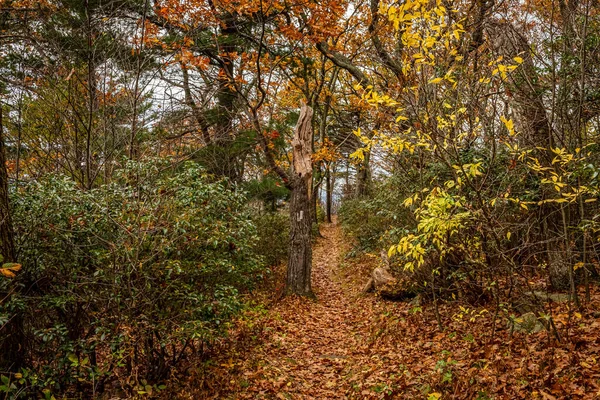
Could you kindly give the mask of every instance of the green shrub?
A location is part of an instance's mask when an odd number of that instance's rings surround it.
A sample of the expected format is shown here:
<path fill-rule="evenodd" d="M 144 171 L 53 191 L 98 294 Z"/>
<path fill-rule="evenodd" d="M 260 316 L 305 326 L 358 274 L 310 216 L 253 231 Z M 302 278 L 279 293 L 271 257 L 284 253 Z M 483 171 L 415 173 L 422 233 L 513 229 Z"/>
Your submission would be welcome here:
<path fill-rule="evenodd" d="M 249 181 L 244 184 L 244 187 L 247 192 L 250 199 L 260 200 L 263 204 L 265 210 L 269 210 L 271 212 L 276 212 L 280 208 L 281 202 L 289 197 L 290 192 L 280 180 L 277 180 L 271 177 L 264 177 L 261 179 L 254 179 Z"/>
<path fill-rule="evenodd" d="M 18 294 L 9 302 L 0 306 L 0 323 L 18 313 L 23 319 L 24 345 L 30 368 L 26 373 L 36 379 L 24 381 L 22 396 L 29 397 L 44 388 L 59 393 L 76 384 L 78 391 L 100 391 L 108 381 L 117 379 L 131 391 L 148 391 L 149 382 L 159 382 L 191 350 L 224 334 L 228 320 L 242 307 L 238 290 L 249 288 L 265 271 L 261 257 L 256 254 L 258 239 L 256 230 L 245 208 L 244 194 L 230 190 L 221 182 L 216 182 L 195 164 L 189 163 L 175 172 L 164 162 L 130 163 L 116 174 L 113 182 L 89 191 L 79 190 L 71 179 L 59 176 L 51 176 L 23 187 L 14 197 L 14 222 L 17 230 L 18 256 L 23 268 L 15 279 L 0 279 L 0 293 L 14 288 Z"/>
<path fill-rule="evenodd" d="M 407 228 L 414 225 L 414 221 L 411 217 L 408 209 L 402 205 L 409 187 L 404 181 L 407 177 L 391 176 L 382 181 L 374 182 L 373 195 L 369 197 L 362 197 L 346 199 L 342 202 L 338 215 L 345 234 L 356 239 L 356 250 L 363 251 L 376 251 L 382 248 L 386 248 L 397 241 Z"/>
<path fill-rule="evenodd" d="M 316 208 L 316 219 L 318 223 L 322 223 L 325 222 L 326 218 L 326 214 L 325 210 L 323 206 L 320 202 L 318 202 Z"/>
<path fill-rule="evenodd" d="M 274 212 L 255 215 L 253 218 L 254 224 L 256 225 L 258 240 L 255 247 L 255 252 L 264 258 L 267 265 L 272 266 L 278 265 L 287 261 L 288 254 L 289 234 L 289 216 L 287 212 Z"/>

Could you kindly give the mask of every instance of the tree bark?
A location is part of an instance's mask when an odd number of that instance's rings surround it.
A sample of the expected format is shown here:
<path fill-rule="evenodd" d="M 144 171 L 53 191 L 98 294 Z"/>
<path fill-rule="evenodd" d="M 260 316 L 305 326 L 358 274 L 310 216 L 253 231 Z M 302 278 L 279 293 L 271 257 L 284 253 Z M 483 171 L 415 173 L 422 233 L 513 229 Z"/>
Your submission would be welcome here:
<path fill-rule="evenodd" d="M 355 194 L 356 198 L 366 196 L 370 194 L 370 182 L 371 178 L 370 169 L 370 152 L 365 151 L 365 156 L 363 161 L 357 168 L 356 181 Z"/>
<path fill-rule="evenodd" d="M 6 168 L 6 158 L 3 125 L 3 114 L 0 102 L 0 239 L 1 253 L 4 258 L 4 262 L 15 262 L 15 256 L 14 237 L 9 203 L 8 180 L 8 172 Z"/>
<path fill-rule="evenodd" d="M 308 186 L 306 180 L 299 178 L 295 178 L 293 184 L 294 188 L 291 195 L 290 210 L 291 227 L 286 290 L 287 294 L 294 294 L 312 297 L 313 295 L 311 283 L 312 256 L 311 235 L 312 220 L 310 203 L 308 195 Z"/>
<path fill-rule="evenodd" d="M 3 122 L 2 104 L 0 102 L 0 251 L 3 258 L 3 262 L 16 262 L 16 255 L 14 243 L 14 235 L 10 210 L 8 184 L 8 172 L 6 168 L 6 159 Z M 7 323 L 0 328 L 0 367 L 13 371 L 19 370 L 24 364 L 23 320 L 21 315 L 17 314 L 13 314 Z M 10 292 L 4 293 L 0 292 L 0 301 L 9 301 L 15 294 Z"/>
<path fill-rule="evenodd" d="M 301 109 L 300 116 L 294 133 L 293 146 L 293 169 L 290 184 L 291 188 L 290 215 L 290 240 L 286 289 L 286 293 L 314 297 L 311 284 L 312 252 L 311 233 L 312 223 L 311 206 L 312 162 L 311 158 L 312 152 L 311 146 L 313 133 L 311 123 L 313 110 L 304 104 Z"/>
<path fill-rule="evenodd" d="M 332 194 L 333 184 L 331 174 L 331 164 L 328 163 L 326 173 L 326 217 L 328 223 L 332 223 Z"/>
<path fill-rule="evenodd" d="M 342 54 L 336 51 L 330 49 L 328 43 L 324 41 L 316 44 L 317 49 L 336 66 L 345 70 L 349 72 L 361 85 L 365 87 L 370 84 L 370 80 L 362 71 L 362 70 L 352 63 L 352 61 Z"/>
<path fill-rule="evenodd" d="M 404 81 L 404 74 L 402 70 L 402 64 L 394 57 L 389 54 L 385 48 L 379 37 L 379 30 L 380 0 L 371 0 L 370 2 L 371 20 L 368 29 L 369 35 L 377 53 L 383 64 L 395 74 L 398 79 L 402 82 Z M 403 45 L 400 39 L 396 51 L 397 55 L 401 52 Z"/>

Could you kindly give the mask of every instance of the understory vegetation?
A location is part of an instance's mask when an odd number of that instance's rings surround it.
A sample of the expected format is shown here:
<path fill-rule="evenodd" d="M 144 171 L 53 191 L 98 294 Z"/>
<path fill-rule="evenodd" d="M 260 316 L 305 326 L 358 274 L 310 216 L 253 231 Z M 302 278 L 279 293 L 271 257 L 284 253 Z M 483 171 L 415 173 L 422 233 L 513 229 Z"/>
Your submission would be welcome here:
<path fill-rule="evenodd" d="M 268 278 L 270 272 L 265 259 L 277 265 L 285 254 L 270 252 L 261 242 L 277 224 L 284 225 L 276 216 L 262 217 L 262 238 L 245 206 L 245 194 L 208 175 L 196 163 L 188 162 L 174 170 L 169 162 L 157 160 L 143 163 L 129 162 L 123 169 L 115 171 L 112 182 L 84 192 L 70 178 L 60 175 L 50 175 L 22 186 L 12 204 L 18 260 L 28 266 L 14 280 L 2 280 L 2 286 L 10 283 L 15 293 L 2 306 L 2 322 L 19 321 L 19 341 L 28 360 L 35 360 L 36 368 L 24 370 L 15 390 L 26 398 L 48 387 L 61 393 L 76 386 L 78 393 L 101 393 L 107 381 L 117 379 L 141 393 L 158 389 L 158 385 L 181 360 L 190 354 L 200 352 L 225 333 L 231 318 L 243 308 L 242 294 Z M 148 385 L 131 379 L 137 376 L 155 384 Z"/>

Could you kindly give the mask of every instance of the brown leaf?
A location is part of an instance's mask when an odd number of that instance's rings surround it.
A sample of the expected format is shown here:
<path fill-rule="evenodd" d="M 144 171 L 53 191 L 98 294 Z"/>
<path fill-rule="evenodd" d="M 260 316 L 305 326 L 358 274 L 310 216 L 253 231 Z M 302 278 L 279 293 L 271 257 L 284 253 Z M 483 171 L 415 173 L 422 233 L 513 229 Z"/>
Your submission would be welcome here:
<path fill-rule="evenodd" d="M 547 393 L 542 390 L 540 390 L 540 394 L 541 394 L 544 400 L 557 400 L 557 398 Z"/>

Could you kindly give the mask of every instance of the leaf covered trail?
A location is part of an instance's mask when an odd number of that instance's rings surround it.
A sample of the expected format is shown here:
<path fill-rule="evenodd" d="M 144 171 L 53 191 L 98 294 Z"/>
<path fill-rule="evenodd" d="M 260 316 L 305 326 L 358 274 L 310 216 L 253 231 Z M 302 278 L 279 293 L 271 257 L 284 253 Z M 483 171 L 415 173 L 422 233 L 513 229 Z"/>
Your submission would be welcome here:
<path fill-rule="evenodd" d="M 324 237 L 317 242 L 313 255 L 313 289 L 317 297 L 317 301 L 295 298 L 286 299 L 274 310 L 278 317 L 273 325 L 265 331 L 270 335 L 260 353 L 264 356 L 253 370 L 244 372 L 248 385 L 240 395 L 249 398 L 270 398 L 274 396 L 281 398 L 342 398 L 354 390 L 352 386 L 357 373 L 354 369 L 365 364 L 371 364 L 370 353 L 365 343 L 366 333 L 374 305 L 371 299 L 356 300 L 356 288 L 343 287 L 340 277 L 340 267 L 344 250 L 344 243 L 339 229 L 335 223 L 325 225 L 320 229 Z"/>
<path fill-rule="evenodd" d="M 595 309 L 600 308 L 600 294 L 595 288 L 589 310 L 575 324 L 568 325 L 571 339 L 557 344 L 546 331 L 530 335 L 511 333 L 502 315 L 494 322 L 491 305 L 476 308 L 460 307 L 453 301 L 439 306 L 444 330 L 438 330 L 432 304 L 419 306 L 404 302 L 388 302 L 373 296 L 358 296 L 378 258 L 365 255 L 350 260 L 343 257 L 350 248 L 336 223 L 322 225 L 321 230 L 324 237 L 317 241 L 313 254 L 313 288 L 318 300 L 293 297 L 283 298 L 259 316 L 249 316 L 232 334 L 229 347 L 224 347 L 206 369 L 187 383 L 187 389 L 178 393 L 177 398 L 230 399 L 477 399 L 591 399 L 600 396 L 600 323 Z M 555 304 L 553 312 L 558 322 L 565 313 L 565 304 Z M 459 318 L 459 309 L 468 312 L 469 318 Z"/>

